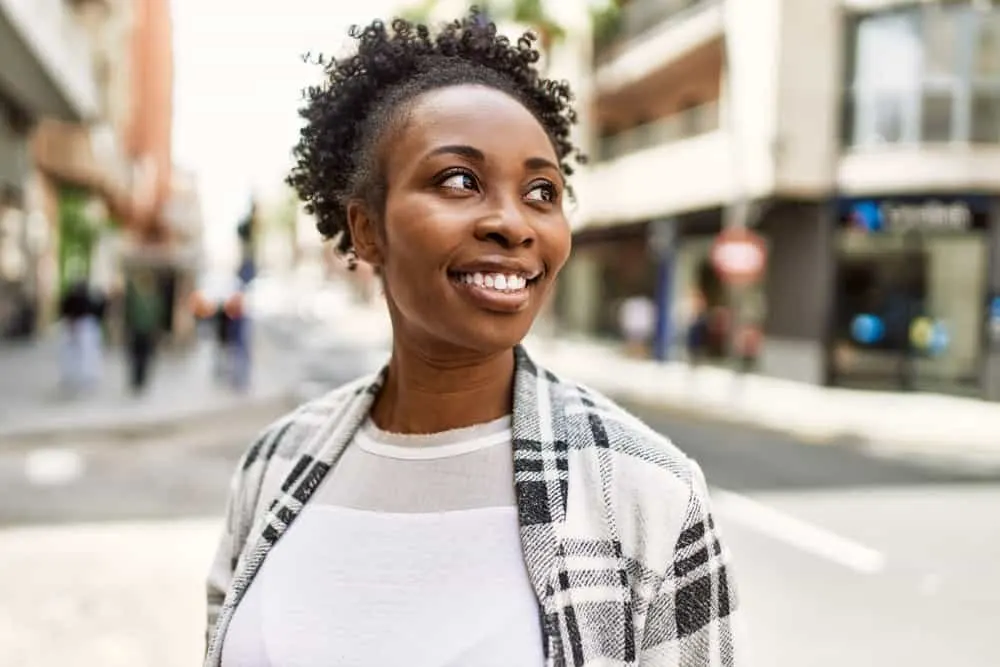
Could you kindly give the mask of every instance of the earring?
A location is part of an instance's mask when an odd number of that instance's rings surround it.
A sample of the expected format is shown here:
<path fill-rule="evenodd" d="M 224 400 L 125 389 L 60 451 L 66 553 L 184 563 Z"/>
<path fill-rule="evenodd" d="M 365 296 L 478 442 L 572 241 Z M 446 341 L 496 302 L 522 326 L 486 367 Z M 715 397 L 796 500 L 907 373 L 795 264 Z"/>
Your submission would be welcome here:
<path fill-rule="evenodd" d="M 356 270 L 358 263 L 358 257 L 355 248 L 349 248 L 346 254 L 346 258 L 347 266 L 350 271 Z"/>

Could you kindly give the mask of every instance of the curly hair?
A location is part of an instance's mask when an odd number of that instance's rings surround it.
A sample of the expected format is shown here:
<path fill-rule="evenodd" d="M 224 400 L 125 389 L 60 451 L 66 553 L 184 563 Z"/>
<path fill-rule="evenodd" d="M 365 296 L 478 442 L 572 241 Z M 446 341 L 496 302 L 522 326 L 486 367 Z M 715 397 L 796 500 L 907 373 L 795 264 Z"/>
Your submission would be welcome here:
<path fill-rule="evenodd" d="M 305 204 L 305 210 L 316 217 L 318 231 L 327 239 L 335 240 L 335 250 L 342 255 L 352 252 L 353 244 L 347 222 L 347 204 L 353 200 L 363 200 L 379 217 L 384 214 L 386 188 L 380 149 L 392 132 L 398 132 L 415 98 L 434 89 L 467 84 L 485 85 L 508 94 L 527 108 L 545 129 L 558 156 L 560 169 L 568 176 L 574 172 L 569 159 L 586 160 L 570 139 L 571 127 L 577 120 L 568 83 L 542 78 L 535 67 L 540 54 L 533 46 L 536 36 L 527 32 L 516 43 L 498 34 L 496 27 L 474 7 L 467 16 L 443 26 L 436 36 L 424 25 L 397 18 L 388 26 L 377 20 L 365 27 L 352 26 L 350 36 L 358 41 L 356 54 L 342 60 L 318 60 L 325 68 L 325 82 L 306 90 L 300 116 L 306 121 L 293 152 L 294 164 L 287 180 Z"/>

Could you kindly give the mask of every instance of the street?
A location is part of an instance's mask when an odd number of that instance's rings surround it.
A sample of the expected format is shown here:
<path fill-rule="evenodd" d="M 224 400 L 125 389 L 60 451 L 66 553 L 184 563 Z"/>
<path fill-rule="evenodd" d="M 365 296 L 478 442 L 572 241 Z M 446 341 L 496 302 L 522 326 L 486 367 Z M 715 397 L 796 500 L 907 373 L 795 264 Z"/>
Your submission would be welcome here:
<path fill-rule="evenodd" d="M 846 447 L 795 442 L 775 433 L 701 422 L 659 411 L 636 409 L 646 421 L 673 438 L 706 469 L 722 531 L 733 553 L 740 600 L 749 618 L 754 664 L 778 667 L 906 664 L 915 667 L 946 664 L 975 667 L 996 665 L 995 631 L 1000 619 L 1000 527 L 991 519 L 1000 503 L 1000 479 L 979 478 L 946 468 L 920 468 Z M 201 650 L 202 578 L 212 550 L 230 471 L 247 441 L 226 431 L 199 441 L 90 445 L 75 452 L 0 453 L 0 640 L 10 665 L 145 665 L 161 667 L 196 664 Z"/>

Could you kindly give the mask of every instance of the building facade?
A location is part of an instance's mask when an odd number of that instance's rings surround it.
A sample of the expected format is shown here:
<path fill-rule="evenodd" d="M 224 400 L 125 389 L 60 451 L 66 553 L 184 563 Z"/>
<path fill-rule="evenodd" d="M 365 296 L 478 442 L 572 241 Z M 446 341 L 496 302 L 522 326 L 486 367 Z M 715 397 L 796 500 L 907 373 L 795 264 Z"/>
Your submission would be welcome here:
<path fill-rule="evenodd" d="M 0 104 L 11 121 L 0 127 L 0 171 L 21 189 L 5 187 L 4 202 L 19 201 L 26 249 L 35 253 L 31 272 L 35 282 L 24 290 L 33 306 L 36 327 L 52 320 L 58 294 L 71 282 L 83 279 L 108 292 L 120 291 L 127 267 L 151 263 L 160 274 L 165 296 L 172 301 L 182 302 L 184 277 L 194 271 L 186 245 L 189 227 L 201 221 L 177 221 L 177 211 L 191 208 L 176 201 L 185 197 L 186 178 L 175 179 L 171 159 L 172 138 L 173 52 L 169 0 L 1 0 L 0 5 L 0 50 L 21 49 L 0 59 Z M 173 317 L 164 323 L 172 330 Z"/>
<path fill-rule="evenodd" d="M 51 206 L 46 210 L 43 188 L 39 184 L 30 145 L 33 132 L 42 119 L 50 118 L 69 123 L 86 122 L 98 113 L 98 94 L 92 74 L 92 56 L 86 32 L 75 9 L 62 0 L 1 0 L 0 5 L 0 338 L 30 336 L 39 316 L 40 304 L 45 302 L 54 288 L 50 279 L 54 240 L 57 231 Z"/>
<path fill-rule="evenodd" d="M 658 305 L 658 336 L 664 356 L 681 359 L 694 313 L 708 311 L 714 328 L 706 352 L 721 363 L 732 356 L 739 324 L 757 326 L 765 333 L 757 364 L 762 372 L 791 379 L 844 386 L 934 390 L 1000 398 L 1000 2 L 903 2 L 891 0 L 632 0 L 595 22 L 595 58 L 588 99 L 593 118 L 594 163 L 582 177 L 573 259 L 558 304 L 563 325 L 590 334 L 615 336 L 619 305 L 629 296 L 646 296 Z M 715 236 L 729 224 L 749 225 L 765 238 L 770 253 L 766 274 L 757 286 L 735 290 L 722 283 L 708 258 Z"/>

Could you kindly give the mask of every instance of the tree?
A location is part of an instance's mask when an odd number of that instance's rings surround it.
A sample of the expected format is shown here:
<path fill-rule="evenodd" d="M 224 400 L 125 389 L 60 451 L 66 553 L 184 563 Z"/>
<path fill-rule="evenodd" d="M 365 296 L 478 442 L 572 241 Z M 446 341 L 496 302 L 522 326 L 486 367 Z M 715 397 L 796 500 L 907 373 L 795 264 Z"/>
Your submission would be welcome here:
<path fill-rule="evenodd" d="M 509 20 L 526 25 L 538 35 L 540 49 L 547 64 L 552 47 L 565 37 L 566 32 L 562 25 L 548 13 L 544 0 L 484 0 L 477 2 L 469 2 L 469 6 L 478 6 L 484 15 L 495 21 Z M 401 16 L 409 21 L 425 23 L 431 20 L 439 0 L 422 0 L 418 3 L 401 12 Z"/>

